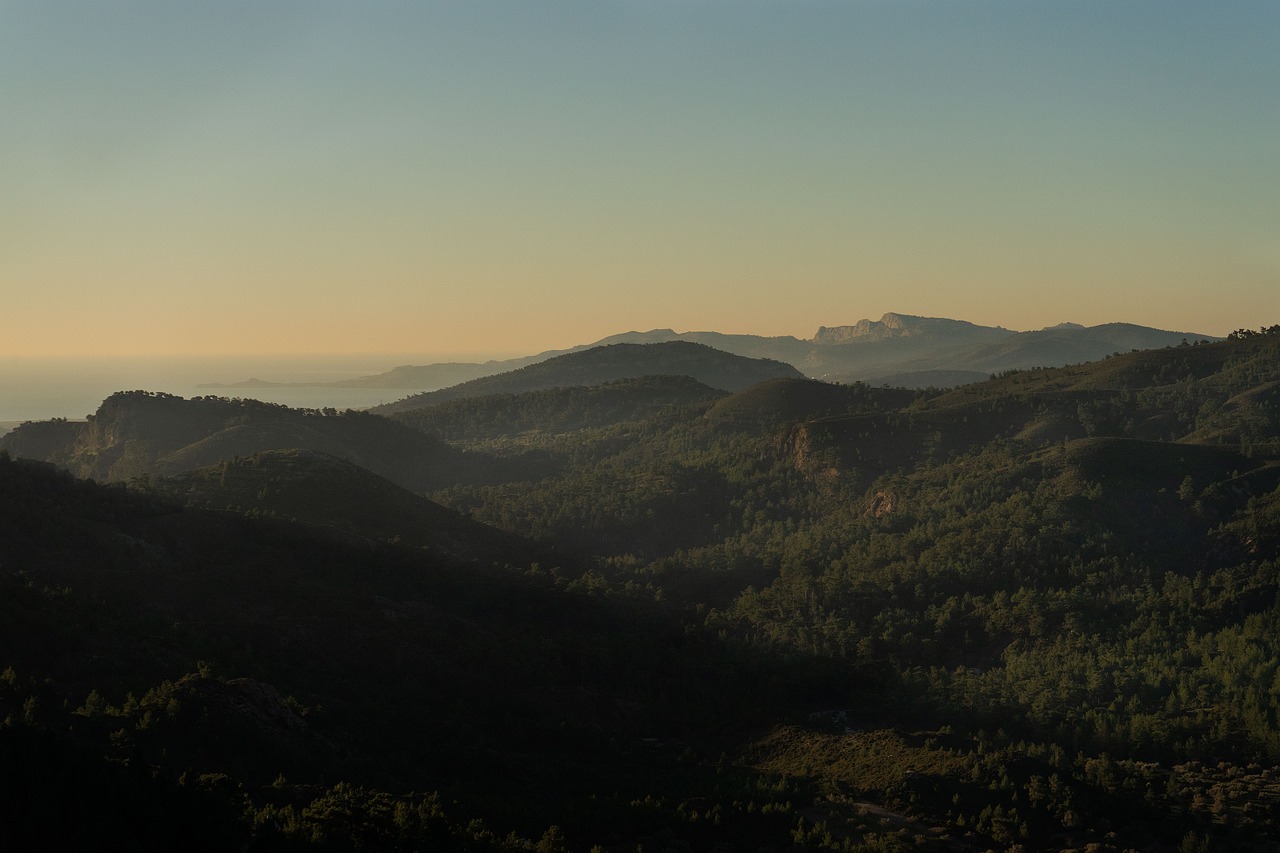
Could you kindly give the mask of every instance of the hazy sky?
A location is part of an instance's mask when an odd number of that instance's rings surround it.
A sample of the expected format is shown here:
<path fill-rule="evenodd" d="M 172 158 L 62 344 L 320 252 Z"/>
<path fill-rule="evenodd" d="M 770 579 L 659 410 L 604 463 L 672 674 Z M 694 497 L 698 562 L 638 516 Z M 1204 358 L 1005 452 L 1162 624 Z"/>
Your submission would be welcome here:
<path fill-rule="evenodd" d="M 0 355 L 415 351 L 521 353 L 581 343 L 623 330 L 668 327 L 802 336 L 887 311 L 953 317 L 1018 329 L 1119 320 L 1210 334 L 1280 322 L 1280 3 L 1275 0 L 906 0 L 390 2 L 0 1 Z"/>

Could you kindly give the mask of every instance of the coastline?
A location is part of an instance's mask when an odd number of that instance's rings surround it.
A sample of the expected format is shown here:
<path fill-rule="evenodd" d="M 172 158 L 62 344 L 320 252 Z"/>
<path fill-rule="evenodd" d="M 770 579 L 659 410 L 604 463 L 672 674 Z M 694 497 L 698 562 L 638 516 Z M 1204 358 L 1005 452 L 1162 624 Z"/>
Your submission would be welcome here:
<path fill-rule="evenodd" d="M 167 393 L 186 398 L 208 396 L 252 398 L 297 408 L 363 409 L 400 399 L 414 391 L 397 389 L 350 387 L 334 384 L 391 369 L 395 363 L 430 363 L 431 354 L 407 357 L 396 355 L 350 356 L 341 355 L 278 357 L 239 356 L 219 358 L 44 358 L 16 359 L 0 364 L 0 426 L 6 431 L 23 422 L 64 418 L 77 421 L 96 411 L 104 399 L 118 391 L 141 390 Z M 259 378 L 252 388 L 238 381 L 247 375 Z"/>

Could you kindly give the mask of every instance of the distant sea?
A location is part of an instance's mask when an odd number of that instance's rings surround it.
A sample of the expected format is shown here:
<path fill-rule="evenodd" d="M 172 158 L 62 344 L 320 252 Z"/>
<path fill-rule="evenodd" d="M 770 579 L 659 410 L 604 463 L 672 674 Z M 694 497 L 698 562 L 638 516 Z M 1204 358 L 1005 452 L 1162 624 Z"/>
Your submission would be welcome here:
<path fill-rule="evenodd" d="M 424 354 L 398 355 L 338 355 L 291 357 L 46 359 L 0 359 L 0 433 L 24 421 L 57 418 L 81 420 L 96 410 L 104 398 L 117 391 L 140 390 L 163 392 L 183 397 L 208 396 L 251 398 L 301 408 L 361 409 L 397 400 L 423 389 L 336 388 L 301 384 L 337 381 L 380 373 L 403 364 L 421 365 L 444 361 L 482 361 L 491 356 Z M 251 378 L 270 382 L 301 383 L 297 386 L 257 388 L 198 388 L 207 383 L 235 384 Z"/>

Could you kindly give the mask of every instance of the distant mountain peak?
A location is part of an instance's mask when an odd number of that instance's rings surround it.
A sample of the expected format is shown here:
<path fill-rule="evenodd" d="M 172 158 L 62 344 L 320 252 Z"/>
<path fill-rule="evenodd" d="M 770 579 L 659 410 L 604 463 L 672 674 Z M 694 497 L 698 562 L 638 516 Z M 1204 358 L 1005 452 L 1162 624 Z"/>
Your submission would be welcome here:
<path fill-rule="evenodd" d="M 551 360 L 556 357 L 616 344 L 653 344 L 689 341 L 748 358 L 764 358 L 792 365 L 810 377 L 837 381 L 885 380 L 950 384 L 962 380 L 961 372 L 986 375 L 1008 369 L 1069 364 L 1098 359 L 1115 352 L 1179 344 L 1182 339 L 1203 340 L 1209 336 L 1189 333 L 1169 333 L 1130 324 L 1112 323 L 1089 327 L 1067 321 L 1047 328 L 1021 332 L 999 326 L 983 325 L 964 320 L 887 312 L 879 320 L 863 319 L 853 324 L 819 328 L 813 338 L 775 337 L 703 331 L 676 332 L 671 327 L 618 333 L 592 343 L 520 358 L 476 364 L 441 364 L 398 368 L 386 373 L 338 383 L 355 387 L 397 388 L 420 393 L 441 390 Z M 949 377 L 921 372 L 946 371 Z"/>
<path fill-rule="evenodd" d="M 833 343 L 842 343 L 855 339 L 879 339 L 892 336 L 906 327 L 901 316 L 894 314 L 886 314 L 879 322 L 861 318 L 856 324 L 832 327 L 820 326 L 813 339 L 814 343 L 824 344 Z"/>
<path fill-rule="evenodd" d="M 919 316 L 890 312 L 885 314 L 877 321 L 863 319 L 852 325 L 829 327 L 821 326 L 812 340 L 813 344 L 839 344 L 853 342 L 868 342 L 926 334 L 967 333 L 978 331 L 1002 331 L 979 326 L 967 321 Z"/>

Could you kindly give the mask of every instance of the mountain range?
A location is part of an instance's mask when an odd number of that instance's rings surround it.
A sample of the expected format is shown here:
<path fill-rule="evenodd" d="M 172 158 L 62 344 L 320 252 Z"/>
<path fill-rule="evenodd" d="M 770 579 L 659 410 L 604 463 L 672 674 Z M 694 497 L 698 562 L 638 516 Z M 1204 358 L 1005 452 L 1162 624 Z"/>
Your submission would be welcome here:
<path fill-rule="evenodd" d="M 1121 350 L 1089 363 L 1016 370 L 946 390 L 832 383 L 688 342 L 616 345 L 567 354 L 453 396 L 382 415 L 294 410 L 252 401 L 128 392 L 110 396 L 87 423 L 27 423 L 0 439 L 0 796 L 15 849 L 463 849 L 489 851 L 780 850 L 1274 851 L 1280 815 L 1280 325 L 1214 342 Z M 828 348 L 905 346 L 909 321 L 825 331 Z M 1038 336 L 1059 345 L 1091 330 L 1063 328 Z M 1114 328 L 1098 333 L 1114 344 L 1142 342 Z"/>
<path fill-rule="evenodd" d="M 512 359 L 479 363 L 442 363 L 420 366 L 401 366 L 387 372 L 337 383 L 342 386 L 433 390 L 534 364 L 560 355 L 613 344 L 643 344 L 682 341 L 698 343 L 745 357 L 771 359 L 789 364 L 809 377 L 842 382 L 857 381 L 913 387 L 944 386 L 979 380 L 1004 370 L 1055 366 L 1097 360 L 1114 353 L 1218 339 L 1202 333 L 1167 331 L 1125 323 L 1111 323 L 1090 327 L 1067 323 L 1036 331 L 1020 332 L 958 320 L 887 313 L 877 321 L 865 319 L 851 325 L 819 328 L 812 338 L 731 334 L 709 331 L 677 332 L 671 329 L 619 333 L 589 344 Z"/>

